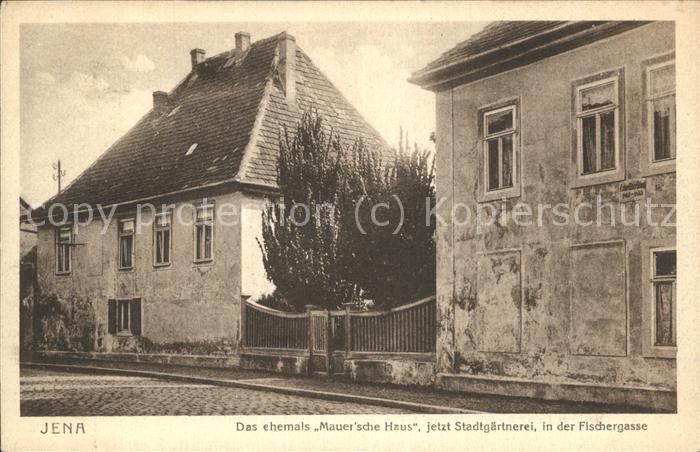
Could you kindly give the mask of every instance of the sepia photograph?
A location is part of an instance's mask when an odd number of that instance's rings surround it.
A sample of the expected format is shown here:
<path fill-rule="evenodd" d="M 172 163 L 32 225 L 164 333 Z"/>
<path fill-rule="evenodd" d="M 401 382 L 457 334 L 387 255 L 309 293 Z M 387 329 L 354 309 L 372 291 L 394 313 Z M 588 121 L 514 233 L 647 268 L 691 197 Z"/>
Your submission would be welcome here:
<path fill-rule="evenodd" d="M 359 443 L 308 444 L 308 449 L 373 449 L 371 435 L 413 435 L 431 443 L 404 443 L 404 449 L 455 448 L 471 435 L 505 435 L 542 441 L 548 433 L 620 437 L 651 434 L 654 419 L 672 423 L 680 415 L 699 428 L 697 412 L 680 409 L 680 356 L 697 358 L 697 342 L 684 338 L 684 322 L 696 317 L 697 305 L 676 283 L 695 272 L 679 258 L 678 217 L 695 215 L 677 175 L 685 156 L 699 151 L 682 133 L 697 117 L 697 69 L 690 53 L 677 48 L 681 31 L 673 17 L 608 20 L 513 20 L 497 16 L 419 21 L 339 19 L 331 14 L 303 20 L 261 15 L 264 9 L 282 4 L 262 4 L 259 13 L 221 15 L 207 22 L 172 13 L 161 20 L 30 20 L 14 23 L 16 41 L 12 161 L 3 151 L 3 275 L 17 282 L 3 286 L 3 341 L 10 336 L 14 351 L 3 348 L 3 386 L 12 378 L 17 405 L 2 404 L 37 438 L 62 438 L 55 448 L 71 448 L 69 439 L 111 438 L 99 448 L 119 450 L 183 448 L 120 441 L 105 427 L 112 419 L 176 431 L 169 422 L 213 419 L 234 435 L 322 435 L 363 435 Z M 193 448 L 278 449 L 271 443 L 214 443 Z M 10 433 L 3 422 L 3 441 L 10 450 L 37 449 Z M 681 76 L 694 80 L 692 96 L 682 101 Z M 697 402 L 697 370 L 683 386 Z M 20 228 L 8 247 L 7 218 Z M 10 176 L 19 214 L 6 198 Z M 687 8 L 692 20 L 700 24 L 698 7 Z M 168 12 L 167 4 L 156 3 L 151 11 Z"/>

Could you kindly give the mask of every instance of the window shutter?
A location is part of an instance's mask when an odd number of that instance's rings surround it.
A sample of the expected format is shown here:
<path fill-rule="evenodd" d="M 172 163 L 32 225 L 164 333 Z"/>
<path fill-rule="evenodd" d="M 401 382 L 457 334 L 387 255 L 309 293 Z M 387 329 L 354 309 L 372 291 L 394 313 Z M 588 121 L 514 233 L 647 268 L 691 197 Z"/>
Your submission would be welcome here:
<path fill-rule="evenodd" d="M 108 302 L 108 333 L 114 335 L 116 334 L 117 330 L 117 305 L 116 300 L 110 299 Z"/>
<path fill-rule="evenodd" d="M 130 307 L 131 331 L 133 335 L 141 335 L 141 298 L 135 298 L 130 302 Z"/>

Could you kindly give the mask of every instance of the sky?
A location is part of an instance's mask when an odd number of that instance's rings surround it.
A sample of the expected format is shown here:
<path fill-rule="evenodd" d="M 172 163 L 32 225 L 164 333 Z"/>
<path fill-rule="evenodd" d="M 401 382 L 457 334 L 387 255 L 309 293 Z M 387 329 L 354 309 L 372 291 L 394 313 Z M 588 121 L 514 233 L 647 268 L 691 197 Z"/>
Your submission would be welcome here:
<path fill-rule="evenodd" d="M 407 132 L 409 141 L 431 150 L 430 133 L 435 130 L 435 95 L 407 82 L 409 75 L 485 26 L 484 22 L 415 23 L 362 23 L 358 22 L 326 23 L 267 23 L 54 24 L 22 24 L 20 31 L 20 194 L 34 207 L 53 196 L 57 189 L 52 163 L 60 159 L 65 173 L 63 188 L 92 163 L 151 108 L 153 90 L 170 91 L 190 70 L 190 49 L 203 47 L 209 56 L 234 48 L 234 34 L 239 31 L 249 31 L 252 42 L 286 30 L 295 36 L 297 44 L 367 120 L 394 146 L 398 141 L 400 127 Z"/>

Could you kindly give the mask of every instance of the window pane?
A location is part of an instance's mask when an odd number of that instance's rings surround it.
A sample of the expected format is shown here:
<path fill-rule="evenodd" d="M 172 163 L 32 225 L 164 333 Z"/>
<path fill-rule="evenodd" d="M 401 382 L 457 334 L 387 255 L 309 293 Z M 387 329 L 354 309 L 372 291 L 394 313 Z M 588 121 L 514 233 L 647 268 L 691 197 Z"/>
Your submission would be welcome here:
<path fill-rule="evenodd" d="M 59 242 L 64 243 L 70 243 L 71 236 L 71 232 L 70 229 L 61 229 L 59 235 Z"/>
<path fill-rule="evenodd" d="M 660 282 L 655 284 L 655 308 L 656 330 L 655 345 L 669 346 L 674 344 L 673 318 L 674 314 L 674 297 L 673 282 Z"/>
<path fill-rule="evenodd" d="M 615 115 L 613 110 L 600 114 L 601 140 L 601 170 L 606 170 L 615 168 Z"/>
<path fill-rule="evenodd" d="M 212 208 L 208 206 L 208 207 L 197 208 L 197 220 L 200 221 L 211 220 L 212 218 L 212 212 L 213 214 Z"/>
<path fill-rule="evenodd" d="M 655 276 L 676 276 L 676 251 L 664 251 L 662 252 L 654 252 L 655 266 L 654 265 L 655 272 Z"/>
<path fill-rule="evenodd" d="M 614 83 L 611 82 L 606 84 L 592 87 L 580 91 L 580 99 L 581 111 L 585 111 L 615 104 L 614 97 L 615 96 Z"/>
<path fill-rule="evenodd" d="M 582 118 L 581 122 L 582 126 L 582 130 L 581 134 L 582 140 L 582 146 L 583 174 L 591 173 L 597 170 L 596 157 L 596 123 L 595 116 L 591 116 Z"/>
<path fill-rule="evenodd" d="M 121 267 L 127 268 L 132 266 L 132 252 L 131 254 L 133 236 L 124 236 L 120 238 L 121 247 L 120 248 L 120 255 L 121 261 L 120 263 Z"/>
<path fill-rule="evenodd" d="M 163 236 L 163 246 L 162 250 L 163 260 L 164 263 L 169 263 L 170 261 L 169 251 L 170 249 L 170 232 L 171 231 L 167 230 L 162 232 Z"/>
<path fill-rule="evenodd" d="M 170 218 L 169 214 L 158 214 L 156 217 L 156 226 L 161 227 L 165 227 L 169 226 L 170 222 Z"/>
<path fill-rule="evenodd" d="M 155 244 L 155 250 L 156 254 L 155 259 L 156 263 L 162 263 L 163 261 L 163 256 L 162 252 L 163 246 L 163 231 L 157 231 L 156 233 Z"/>
<path fill-rule="evenodd" d="M 671 135 L 673 133 L 671 122 L 671 114 L 674 107 L 674 99 L 672 96 L 652 101 L 653 111 L 653 115 L 652 119 L 653 123 L 654 143 L 654 160 L 661 160 L 671 158 Z"/>
<path fill-rule="evenodd" d="M 195 235 L 196 233 L 195 242 L 195 258 L 198 259 L 202 259 L 203 234 L 202 230 L 203 226 L 196 226 L 196 228 Z"/>
<path fill-rule="evenodd" d="M 57 248 L 57 263 L 58 271 L 61 272 L 66 271 L 64 255 L 65 246 L 58 245 Z"/>
<path fill-rule="evenodd" d="M 134 229 L 134 221 L 132 220 L 127 220 L 120 223 L 121 228 L 121 232 L 126 233 L 133 233 Z"/>
<path fill-rule="evenodd" d="M 63 246 L 62 248 L 64 249 L 63 254 L 63 271 L 69 271 L 70 269 L 70 264 L 71 248 L 68 246 Z"/>
<path fill-rule="evenodd" d="M 492 134 L 497 133 L 513 129 L 513 110 L 507 110 L 502 112 L 486 116 L 487 129 L 486 134 Z"/>
<path fill-rule="evenodd" d="M 499 188 L 499 173 L 498 150 L 498 146 L 499 140 L 495 139 L 493 140 L 487 141 L 488 165 L 488 188 L 491 190 Z"/>
<path fill-rule="evenodd" d="M 211 226 L 205 226 L 205 243 L 204 256 L 207 260 L 211 258 L 211 254 L 212 240 L 211 242 L 212 234 L 212 230 Z"/>
<path fill-rule="evenodd" d="M 502 167 L 501 188 L 506 187 L 512 187 L 512 173 L 513 169 L 512 165 L 513 159 L 513 135 L 508 135 L 501 138 L 502 142 L 502 160 L 503 158 Z"/>
<path fill-rule="evenodd" d="M 670 65 L 663 67 L 651 71 L 650 76 L 650 89 L 651 95 L 657 95 L 670 92 L 675 89 L 675 65 Z"/>

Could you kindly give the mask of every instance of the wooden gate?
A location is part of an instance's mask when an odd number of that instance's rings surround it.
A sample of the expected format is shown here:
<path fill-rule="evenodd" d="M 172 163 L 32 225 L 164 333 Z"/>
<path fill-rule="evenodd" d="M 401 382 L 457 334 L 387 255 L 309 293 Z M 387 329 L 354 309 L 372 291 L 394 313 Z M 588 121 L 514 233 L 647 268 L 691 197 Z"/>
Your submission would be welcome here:
<path fill-rule="evenodd" d="M 274 310 L 249 301 L 242 302 L 242 343 L 244 351 L 258 351 L 281 356 L 308 356 L 308 372 L 324 372 L 330 375 L 344 373 L 344 363 L 346 359 L 380 358 L 391 356 L 412 359 L 434 359 L 436 336 L 436 301 L 434 296 L 389 310 L 379 311 L 325 310 L 307 309 L 306 313 L 288 313 Z"/>

